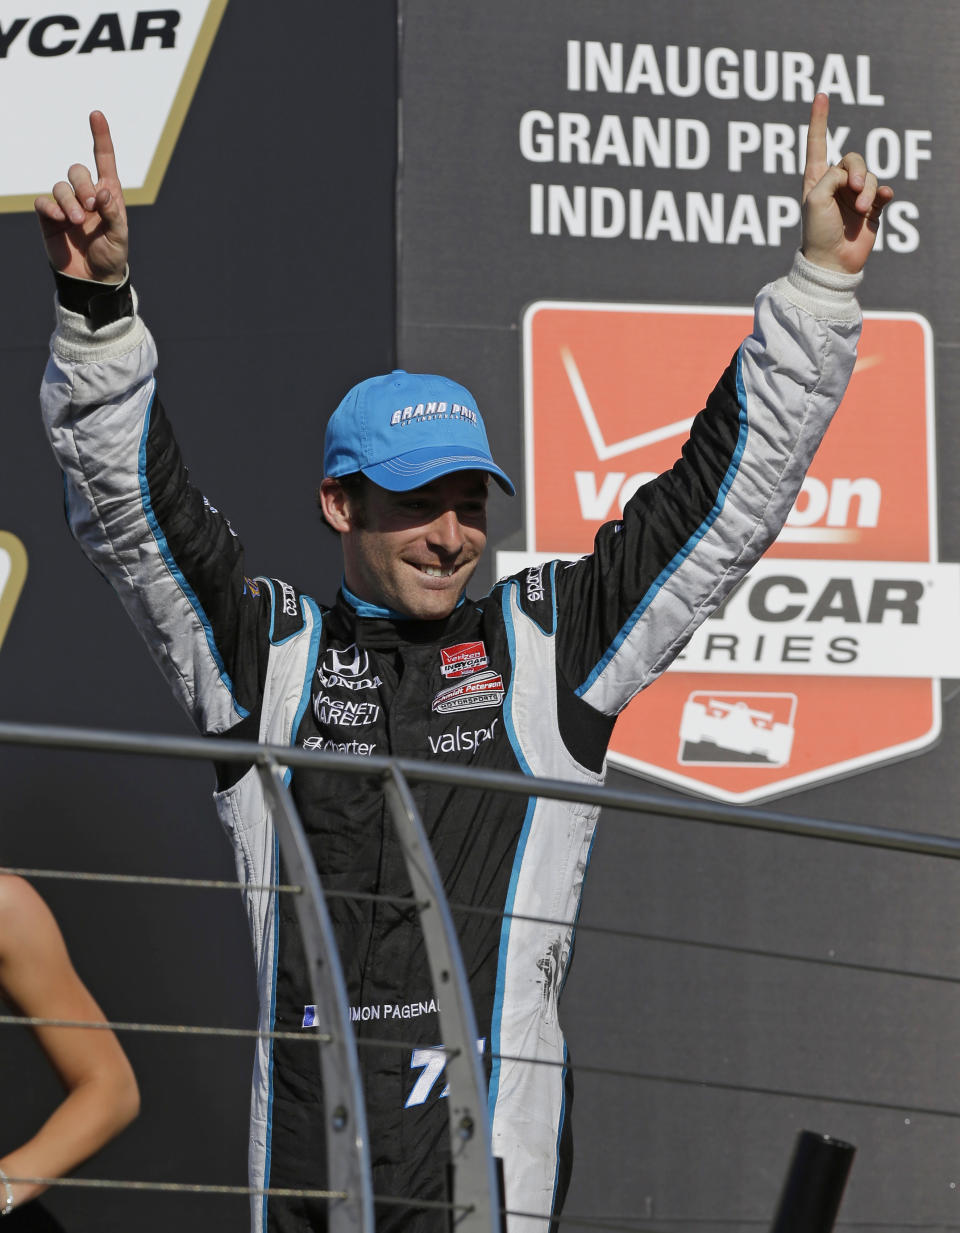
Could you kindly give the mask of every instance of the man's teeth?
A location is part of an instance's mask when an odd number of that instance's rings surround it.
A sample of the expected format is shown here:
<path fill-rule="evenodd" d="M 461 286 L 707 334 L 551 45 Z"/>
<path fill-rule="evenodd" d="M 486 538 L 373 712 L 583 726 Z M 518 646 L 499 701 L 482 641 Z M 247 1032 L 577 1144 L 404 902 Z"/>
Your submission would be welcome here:
<path fill-rule="evenodd" d="M 439 566 L 427 565 L 420 565 L 419 569 L 429 576 L 439 578 L 450 577 L 454 572 L 454 567 L 452 566 L 445 568 Z"/>

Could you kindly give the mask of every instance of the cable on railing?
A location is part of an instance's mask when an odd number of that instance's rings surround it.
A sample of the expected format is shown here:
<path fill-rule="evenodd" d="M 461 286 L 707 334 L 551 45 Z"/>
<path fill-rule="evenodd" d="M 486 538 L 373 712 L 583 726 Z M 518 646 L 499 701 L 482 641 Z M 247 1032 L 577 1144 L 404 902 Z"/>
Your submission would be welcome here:
<path fill-rule="evenodd" d="M 939 1117 L 954 1120 L 960 1119 L 960 1110 L 913 1105 L 905 1102 L 873 1100 L 767 1086 L 626 1069 L 581 1062 L 576 1064 L 577 1072 L 624 1080 L 682 1086 L 791 1099 L 861 1108 L 869 1108 L 906 1114 Z M 333 1038 L 313 1031 L 283 1032 L 170 1024 L 145 1024 L 117 1021 L 66 1020 L 0 1015 L 0 1026 L 49 1027 L 153 1033 L 180 1036 L 276 1039 L 306 1043 L 332 1043 Z M 561 1069 L 571 1062 L 485 1051 L 484 1058 L 526 1065 Z M 394 1049 L 406 1051 L 422 1047 L 422 1042 L 373 1037 L 357 1037 L 357 1048 Z M 440 1044 L 430 1047 L 437 1053 L 446 1053 L 449 1059 L 457 1056 L 458 1050 Z"/>
<path fill-rule="evenodd" d="M 133 1181 L 116 1179 L 24 1177 L 9 1175 L 9 1182 L 16 1184 L 31 1184 L 53 1187 L 135 1192 L 176 1193 L 233 1197 L 301 1198 L 325 1201 L 340 1201 L 348 1197 L 346 1192 L 313 1188 L 268 1187 L 264 1188 L 218 1184 Z M 657 1233 L 647 1224 L 636 1224 L 633 1217 L 591 1217 L 563 1214 L 563 1226 L 611 1231 L 609 1233 Z M 437 1200 L 415 1199 L 374 1193 L 373 1200 L 378 1205 L 468 1214 L 471 1209 L 461 1204 Z M 546 1221 L 543 1214 L 500 1207 L 498 1215 Z"/>
<path fill-rule="evenodd" d="M 242 1197 L 301 1198 L 325 1201 L 339 1201 L 346 1197 L 345 1192 L 312 1188 L 259 1188 L 215 1184 L 129 1181 L 120 1179 L 59 1178 L 10 1176 L 11 1183 L 82 1189 Z M 658 1230 L 646 1221 L 651 1217 L 629 1216 L 586 1216 L 563 1213 L 561 1227 L 599 1230 L 608 1233 L 662 1233 L 663 1225 L 678 1224 L 687 1229 L 703 1224 L 713 1228 L 725 1224 L 740 1228 L 754 1225 L 768 1229 L 769 1221 L 746 1217 L 726 1219 L 659 1216 L 655 1218 Z M 377 1205 L 466 1213 L 465 1206 L 439 1201 L 409 1199 L 374 1193 L 373 1198 Z M 501 1207 L 500 1214 L 509 1217 L 544 1220 L 543 1214 Z M 960 1229 L 960 1224 L 936 1221 L 937 1233 Z M 872 1222 L 871 1227 L 896 1229 L 897 1233 L 904 1233 L 905 1226 Z M 933 1229 L 933 1225 L 917 1223 L 908 1227 L 916 1230 Z"/>
<path fill-rule="evenodd" d="M 755 947 L 693 939 L 584 922 L 579 918 L 573 921 L 564 921 L 548 917 L 506 912 L 500 913 L 497 909 L 451 901 L 449 906 L 453 914 L 479 916 L 546 925 L 558 929 L 574 928 L 578 934 L 590 933 L 624 939 L 678 946 L 697 949 L 808 964 L 827 967 L 960 985 L 960 976 L 896 968 L 883 965 L 841 960 L 830 957 L 806 955 Z M 338 891 L 337 896 L 350 898 L 350 891 Z"/>
<path fill-rule="evenodd" d="M 145 1023 L 105 1020 L 93 1021 L 10 1015 L 0 1015 L 0 1026 L 40 1027 L 91 1030 L 106 1030 L 118 1033 L 141 1033 L 164 1035 L 276 1040 L 293 1041 L 303 1041 L 309 1043 L 333 1043 L 336 1038 L 331 1034 L 311 1031 L 309 1035 L 304 1032 L 278 1031 L 193 1025 Z"/>
<path fill-rule="evenodd" d="M 522 913 L 502 912 L 494 908 L 448 900 L 450 911 L 455 915 L 476 916 L 544 925 L 559 929 L 575 928 L 578 934 L 591 934 L 731 954 L 948 984 L 960 985 L 960 976 L 812 955 L 689 938 L 587 922 L 580 919 L 568 921 Z M 187 878 L 170 876 L 130 875 L 24 867 L 2 866 L 0 873 L 28 878 L 185 888 L 287 893 L 302 893 L 302 887 L 291 884 L 263 884 Z M 425 903 L 413 897 L 349 890 L 325 890 L 325 898 L 363 902 L 386 903 L 395 906 L 422 909 Z"/>
<path fill-rule="evenodd" d="M 261 884 L 170 876 L 121 874 L 48 869 L 40 868 L 0 866 L 0 873 L 34 879 L 44 879 L 129 885 L 138 885 L 211 890 L 249 890 L 259 892 L 302 893 L 302 886 L 286 884 Z"/>

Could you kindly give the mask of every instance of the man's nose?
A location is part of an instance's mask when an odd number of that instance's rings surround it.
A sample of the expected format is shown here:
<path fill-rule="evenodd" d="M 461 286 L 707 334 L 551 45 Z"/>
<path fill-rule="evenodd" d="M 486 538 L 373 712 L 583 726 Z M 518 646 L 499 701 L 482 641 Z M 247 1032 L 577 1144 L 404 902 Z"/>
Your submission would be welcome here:
<path fill-rule="evenodd" d="M 447 554 L 457 554 L 463 545 L 463 529 L 455 510 L 449 509 L 440 514 L 429 526 L 427 535 L 428 541 L 435 548 Z"/>

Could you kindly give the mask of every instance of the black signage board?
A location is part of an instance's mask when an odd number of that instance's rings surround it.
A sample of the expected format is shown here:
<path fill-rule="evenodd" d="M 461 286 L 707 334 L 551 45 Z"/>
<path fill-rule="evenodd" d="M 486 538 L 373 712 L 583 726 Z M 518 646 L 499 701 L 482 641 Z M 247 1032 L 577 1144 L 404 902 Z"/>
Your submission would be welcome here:
<path fill-rule="evenodd" d="M 797 199 L 810 97 L 819 86 L 831 94 L 831 149 L 864 151 L 897 193 L 859 295 L 876 328 L 918 329 L 917 420 L 889 394 L 863 413 L 861 440 L 844 454 L 847 478 L 870 481 L 925 538 L 923 548 L 894 541 L 868 549 L 878 561 L 912 560 L 927 581 L 954 578 L 959 554 L 956 412 L 958 332 L 955 186 L 959 168 L 956 10 L 942 1 L 909 9 L 883 0 L 862 13 L 833 4 L 650 5 L 539 0 L 468 7 L 406 0 L 401 4 L 398 361 L 410 370 L 447 372 L 476 393 L 498 460 L 518 483 L 517 499 L 494 498 L 487 582 L 498 576 L 496 553 L 529 550 L 554 501 L 576 505 L 571 473 L 581 467 L 593 506 L 610 507 L 629 464 L 575 457 L 532 493 L 531 415 L 539 443 L 569 432 L 558 408 L 536 402 L 536 335 L 529 325 L 531 304 L 660 314 L 651 329 L 683 306 L 710 319 L 720 309 L 748 309 L 759 286 L 786 272 L 799 242 Z M 840 1218 L 866 1230 L 954 1220 L 960 1088 L 955 1076 L 956 874 L 953 862 L 611 811 L 601 818 L 563 1014 L 577 1082 L 574 1173 L 567 1216 L 636 1221 L 645 1228 L 744 1232 L 771 1219 L 796 1132 L 805 1127 L 847 1139 L 859 1147 Z M 918 673 L 927 717 L 908 733 L 902 681 L 826 680 L 819 716 L 829 726 L 844 690 L 853 690 L 848 727 L 863 735 L 856 756 L 819 754 L 797 724 L 793 758 L 806 769 L 768 780 L 757 800 L 781 811 L 955 835 L 958 791 L 955 684 L 939 661 Z M 610 783 L 724 798 L 712 782 L 643 748 L 633 750 L 645 777 L 612 769 Z M 695 343 L 664 372 L 653 363 L 609 414 L 621 426 L 702 361 Z M 671 672 L 636 703 L 653 748 Z M 905 450 L 928 434 L 923 484 L 908 475 Z M 655 407 L 666 423 L 694 413 L 699 405 Z M 892 628 L 887 673 L 908 654 Z M 894 342 L 890 372 L 906 365 L 906 343 Z M 937 635 L 945 666 L 950 655 L 949 625 Z M 880 455 L 890 460 L 881 484 L 870 469 Z M 611 347 L 609 366 L 637 364 Z M 730 352 L 705 376 L 704 397 Z"/>

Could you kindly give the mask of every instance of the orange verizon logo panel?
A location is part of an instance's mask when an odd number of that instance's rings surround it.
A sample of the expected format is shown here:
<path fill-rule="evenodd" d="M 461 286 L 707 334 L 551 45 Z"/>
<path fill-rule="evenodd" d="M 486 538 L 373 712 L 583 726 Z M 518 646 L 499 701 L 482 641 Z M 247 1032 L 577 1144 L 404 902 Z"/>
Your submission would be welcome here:
<path fill-rule="evenodd" d="M 927 323 L 914 315 L 873 314 L 866 318 L 857 364 L 845 400 L 815 459 L 784 530 L 761 564 L 714 617 L 707 621 L 674 667 L 621 714 L 611 746 L 612 763 L 690 790 L 728 800 L 756 800 L 902 756 L 935 741 L 940 729 L 938 677 L 960 673 L 949 632 L 960 618 L 960 569 L 936 562 L 931 338 Z M 598 525 L 619 515 L 635 488 L 676 461 L 694 415 L 752 325 L 751 311 L 725 308 L 541 302 L 528 309 L 524 322 L 524 355 L 528 554 L 574 556 L 589 550 Z"/>

